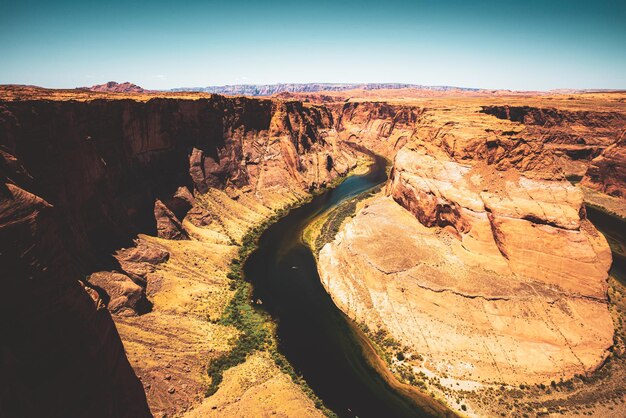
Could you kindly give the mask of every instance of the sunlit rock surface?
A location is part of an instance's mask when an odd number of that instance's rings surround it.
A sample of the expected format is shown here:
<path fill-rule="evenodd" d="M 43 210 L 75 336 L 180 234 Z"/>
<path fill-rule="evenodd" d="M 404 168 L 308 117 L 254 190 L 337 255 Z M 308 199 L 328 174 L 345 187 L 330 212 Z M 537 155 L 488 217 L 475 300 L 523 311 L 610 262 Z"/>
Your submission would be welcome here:
<path fill-rule="evenodd" d="M 461 164 L 450 159 L 444 154 L 430 155 L 406 147 L 397 154 L 386 194 L 373 198 L 340 232 L 334 241 L 323 248 L 319 256 L 322 281 L 338 306 L 358 322 L 365 323 L 372 329 L 385 328 L 395 338 L 424 356 L 423 367 L 456 379 L 482 382 L 537 383 L 593 372 L 604 361 L 613 342 L 613 324 L 607 307 L 606 280 L 612 257 L 606 241 L 584 217 L 581 192 L 567 182 L 530 179 L 513 171 L 504 173 L 484 164 Z"/>

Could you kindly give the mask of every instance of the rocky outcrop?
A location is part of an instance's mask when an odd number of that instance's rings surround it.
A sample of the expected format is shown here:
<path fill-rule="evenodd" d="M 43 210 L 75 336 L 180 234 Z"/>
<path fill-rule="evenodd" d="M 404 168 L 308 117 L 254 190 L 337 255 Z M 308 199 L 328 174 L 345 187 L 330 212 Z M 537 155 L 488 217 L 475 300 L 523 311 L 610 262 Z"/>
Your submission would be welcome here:
<path fill-rule="evenodd" d="M 391 159 L 397 151 L 407 144 L 418 143 L 427 148 L 442 149 L 451 158 L 457 160 L 482 160 L 500 170 L 513 169 L 526 172 L 535 177 L 550 178 L 557 176 L 582 176 L 593 159 L 618 140 L 626 127 L 626 114 L 613 107 L 603 108 L 594 104 L 587 104 L 585 111 L 566 108 L 545 108 L 533 106 L 485 105 L 476 99 L 464 99 L 450 100 L 440 99 L 428 101 L 406 101 L 392 104 L 386 101 L 350 101 L 324 104 L 333 112 L 336 129 L 341 139 L 358 142 L 372 150 Z"/>
<path fill-rule="evenodd" d="M 3 337 L 0 346 L 0 366 L 3 382 L 0 393 L 0 408 L 3 416 L 18 417 L 44 416 L 55 417 L 151 417 L 142 387 L 126 359 L 123 346 L 109 313 L 96 292 L 82 283 L 83 276 L 65 239 L 68 235 L 60 212 L 49 202 L 4 179 L 0 188 L 0 270 L 2 274 L 0 298 L 0 320 Z M 13 168 L 20 168 L 13 160 L 4 158 L 0 167 L 4 176 Z M 12 171 L 18 179 L 25 171 Z"/>
<path fill-rule="evenodd" d="M 318 257 L 322 281 L 338 306 L 357 321 L 367 324 L 371 330 L 382 329 L 423 359 L 413 364 L 419 369 L 449 376 L 453 381 L 524 383 L 538 383 L 590 373 L 602 364 L 613 343 L 613 326 L 607 306 L 607 272 L 612 261 L 607 242 L 584 217 L 581 192 L 564 180 L 554 181 L 526 177 L 513 170 L 501 172 L 483 162 L 464 164 L 450 159 L 444 151 L 429 153 L 407 147 L 397 154 L 385 195 L 374 198 L 340 231 L 334 242 L 325 246 Z"/>
<path fill-rule="evenodd" d="M 134 245 L 131 247 L 118 250 L 114 255 L 120 266 L 120 270 L 125 274 L 132 278 L 134 282 L 139 284 L 145 288 L 147 284 L 148 274 L 153 273 L 158 265 L 167 261 L 170 256 L 168 252 L 160 248 L 146 244 L 143 240 L 135 240 Z"/>
<path fill-rule="evenodd" d="M 370 150 L 391 159 L 398 150 L 413 138 L 421 124 L 421 117 L 427 109 L 417 106 L 392 105 L 382 102 L 350 102 L 328 106 L 335 116 L 335 127 L 342 140 L 356 142 Z"/>
<path fill-rule="evenodd" d="M 450 226 L 466 250 L 491 259 L 505 258 L 509 267 L 513 272 L 536 280 L 549 281 L 567 291 L 576 292 L 582 287 L 597 286 L 585 295 L 604 299 L 606 291 L 605 280 L 611 261 L 609 249 L 601 239 L 598 243 L 587 231 L 588 221 L 581 217 L 583 197 L 580 191 L 565 180 L 557 181 L 530 179 L 513 171 L 499 172 L 490 166 L 479 164 L 464 166 L 459 163 L 403 148 L 397 155 L 387 191 L 394 199 L 413 214 L 426 226 Z M 565 256 L 568 262 L 558 261 Z"/>
<path fill-rule="evenodd" d="M 149 310 L 149 301 L 146 299 L 145 288 L 137 284 L 127 276 L 121 273 L 104 271 L 91 274 L 89 278 L 89 285 L 97 290 L 101 290 L 101 296 L 109 311 L 113 314 L 125 316 L 130 316 L 142 314 Z"/>
<path fill-rule="evenodd" d="M 154 206 L 154 216 L 156 220 L 157 228 L 157 236 L 161 238 L 179 240 L 189 238 L 182 225 L 182 224 L 174 214 L 174 213 L 167 208 L 161 201 L 157 199 Z"/>
<path fill-rule="evenodd" d="M 193 206 L 195 202 L 194 196 L 186 186 L 180 186 L 176 191 L 171 198 L 170 198 L 164 203 L 167 208 L 173 212 L 177 219 L 183 219 L 188 212 Z M 191 168 L 190 173 L 191 175 Z"/>
<path fill-rule="evenodd" d="M 618 142 L 608 147 L 597 157 L 593 159 L 582 181 L 583 185 L 592 189 L 615 197 L 626 198 L 626 136 Z"/>

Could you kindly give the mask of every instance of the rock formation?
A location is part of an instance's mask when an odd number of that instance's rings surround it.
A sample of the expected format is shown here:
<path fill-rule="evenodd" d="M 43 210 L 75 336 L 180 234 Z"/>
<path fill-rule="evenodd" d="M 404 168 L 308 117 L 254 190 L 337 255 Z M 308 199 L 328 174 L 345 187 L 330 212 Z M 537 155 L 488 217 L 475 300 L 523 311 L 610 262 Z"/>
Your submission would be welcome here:
<path fill-rule="evenodd" d="M 70 236 L 62 219 L 62 214 L 51 203 L 13 183 L 32 187 L 33 180 L 17 160 L 3 152 L 0 166 L 4 181 L 0 186 L 0 270 L 2 274 L 2 290 L 0 298 L 0 318 L 2 333 L 0 368 L 3 381 L 0 403 L 3 416 L 18 417 L 42 416 L 59 417 L 151 417 L 142 387 L 126 358 L 120 338 L 107 309 L 93 289 L 86 287 L 70 246 L 64 238 Z"/>
<path fill-rule="evenodd" d="M 603 191 L 619 189 L 619 141 L 626 118 L 617 95 L 606 101 L 557 102 L 558 108 L 526 100 L 510 100 L 516 104 L 486 105 L 475 99 L 401 100 L 397 103 L 350 101 L 341 105 L 326 104 L 336 112 L 339 135 L 359 137 L 368 147 L 395 159 L 385 192 L 365 202 L 353 219 L 345 222 L 334 240 L 321 249 L 318 262 L 322 282 L 339 308 L 376 335 L 387 335 L 404 357 L 391 360 L 392 367 L 437 379 L 452 404 L 466 390 L 512 385 L 545 384 L 579 375 L 590 375 L 602 365 L 613 350 L 614 325 L 607 295 L 607 275 L 612 255 L 604 237 L 586 220 L 582 191 L 565 180 L 589 171 L 583 183 L 590 182 Z"/>
<path fill-rule="evenodd" d="M 154 211 L 154 215 L 157 226 L 157 236 L 161 238 L 179 240 L 184 239 L 188 239 L 188 236 L 183 227 L 180 221 L 173 212 L 166 207 L 158 198 L 155 202 Z"/>
<path fill-rule="evenodd" d="M 396 339 L 424 357 L 421 367 L 464 381 L 522 383 L 539 383 L 591 372 L 601 365 L 613 343 L 613 325 L 607 308 L 606 279 L 612 256 L 605 240 L 584 217 L 581 192 L 567 182 L 530 179 L 513 171 L 500 172 L 485 164 L 464 164 L 451 160 L 443 153 L 434 155 L 404 147 L 397 155 L 385 196 L 376 197 L 367 204 L 320 253 L 320 272 L 324 284 L 338 306 L 357 321 L 366 323 L 371 329 L 385 328 Z"/>
<path fill-rule="evenodd" d="M 626 138 L 623 131 L 620 141 L 608 147 L 597 157 L 593 159 L 582 181 L 583 185 L 590 188 L 609 195 L 626 199 Z"/>
<path fill-rule="evenodd" d="M 168 259 L 161 249 L 152 254 L 140 248 L 119 251 L 116 259 L 110 255 L 121 247 L 130 247 L 139 232 L 175 240 L 189 237 L 182 220 L 196 201 L 190 190 L 202 193 L 212 188 L 247 189 L 261 200 L 321 186 L 347 171 L 355 162 L 355 151 L 331 138 L 332 118 L 328 111 L 296 103 L 275 102 L 268 100 L 214 98 L 192 101 L 169 99 L 71 102 L 67 101 L 7 101 L 0 103 L 0 172 L 2 176 L 2 198 L 0 202 L 0 266 L 5 282 L 3 289 L 3 375 L 12 382 L 11 392 L 2 394 L 2 405 L 15 416 L 23 415 L 117 417 L 150 415 L 141 385 L 129 365 L 113 322 L 106 307 L 119 318 L 146 314 L 150 309 L 150 291 L 162 285 L 149 279 L 155 263 Z M 88 276 L 88 287 L 81 285 Z M 196 213 L 207 214 L 201 207 Z M 276 200 L 276 207 L 286 203 Z"/>
<path fill-rule="evenodd" d="M 560 163 L 566 174 L 582 176 L 585 172 L 590 160 L 600 155 L 604 149 L 617 142 L 626 129 L 626 114 L 619 112 L 608 112 L 593 110 L 566 110 L 547 107 L 519 106 L 483 106 L 482 111 L 493 116 L 522 124 L 528 133 L 537 138 L 552 152 Z"/>
<path fill-rule="evenodd" d="M 146 298 L 145 289 L 131 280 L 131 278 L 121 273 L 104 271 L 91 274 L 89 278 L 89 285 L 103 292 L 101 296 L 110 312 L 117 315 L 129 316 L 141 314 L 145 312 L 149 303 Z"/>

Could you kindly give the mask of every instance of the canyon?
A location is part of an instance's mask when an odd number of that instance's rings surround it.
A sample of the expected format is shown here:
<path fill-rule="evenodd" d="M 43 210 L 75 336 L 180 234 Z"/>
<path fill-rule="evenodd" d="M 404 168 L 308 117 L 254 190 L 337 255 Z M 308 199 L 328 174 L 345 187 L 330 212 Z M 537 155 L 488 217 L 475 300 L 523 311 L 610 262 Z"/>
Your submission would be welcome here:
<path fill-rule="evenodd" d="M 512 391 L 604 375 L 607 364 L 616 371 L 603 379 L 606 400 L 621 400 L 611 412 L 597 400 L 593 412 L 606 415 L 625 413 L 622 388 L 626 374 L 621 325 L 623 287 L 608 275 L 613 256 L 605 238 L 587 219 L 584 199 L 592 192 L 613 203 L 611 211 L 620 214 L 626 205 L 626 171 L 625 167 L 626 95 L 622 93 L 555 93 L 542 95 L 394 88 L 331 91 L 300 90 L 265 98 L 228 97 L 196 92 L 149 92 L 129 86 L 114 90 L 50 90 L 27 86 L 0 87 L 0 172 L 3 178 L 0 205 L 0 269 L 4 276 L 1 308 L 3 381 L 0 406 L 10 416 L 168 417 L 173 416 L 322 416 L 328 412 L 308 388 L 275 359 L 271 346 L 253 350 L 221 375 L 221 383 L 213 392 L 209 364 L 234 352 L 245 331 L 223 320 L 238 292 L 231 274 L 251 233 L 288 208 L 303 204 L 315 192 L 333 185 L 369 159 L 364 149 L 388 158 L 392 171 L 382 190 L 361 200 L 316 254 L 321 281 L 337 306 L 376 340 L 376 335 L 388 335 L 393 356 L 387 366 L 405 383 L 420 375 L 429 377 L 428 390 L 458 413 L 488 416 L 521 414 L 521 410 L 487 403 L 468 392 Z M 565 407 L 585 389 L 569 394 L 555 385 L 553 393 L 532 408 Z"/>

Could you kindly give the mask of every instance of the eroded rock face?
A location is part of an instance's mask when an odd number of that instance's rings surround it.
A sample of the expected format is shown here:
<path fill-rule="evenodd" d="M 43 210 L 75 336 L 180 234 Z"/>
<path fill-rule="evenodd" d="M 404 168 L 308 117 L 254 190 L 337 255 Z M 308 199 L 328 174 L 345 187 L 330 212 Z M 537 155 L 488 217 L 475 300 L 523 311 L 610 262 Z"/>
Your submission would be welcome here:
<path fill-rule="evenodd" d="M 114 256 L 120 265 L 120 269 L 136 283 L 140 284 L 144 289 L 147 285 L 147 276 L 155 271 L 157 265 L 166 262 L 169 258 L 170 254 L 166 251 L 160 248 L 146 244 L 143 240 L 135 240 L 134 246 L 116 251 Z"/>
<path fill-rule="evenodd" d="M 165 200 L 164 203 L 167 208 L 173 212 L 177 219 L 184 219 L 185 216 L 193 206 L 195 202 L 194 196 L 186 186 L 180 186 L 176 191 L 171 198 Z"/>
<path fill-rule="evenodd" d="M 192 101 L 155 98 L 144 103 L 130 100 L 80 102 L 30 101 L 3 102 L 0 106 L 0 134 L 5 164 L 14 166 L 11 176 L 37 187 L 43 197 L 64 213 L 64 218 L 69 220 L 68 231 L 74 235 L 72 250 L 92 263 L 96 254 L 107 253 L 130 243 L 128 238 L 143 232 L 157 235 L 157 225 L 153 213 L 155 200 L 160 199 L 181 221 L 193 198 L 184 189 L 205 193 L 209 187 L 266 188 L 296 190 L 324 184 L 348 169 L 354 160 L 353 153 L 332 138 L 332 118 L 329 111 L 295 102 L 216 97 Z M 333 170 L 327 170 L 327 154 L 333 154 Z"/>
<path fill-rule="evenodd" d="M 605 149 L 618 141 L 626 126 L 626 115 L 622 112 L 609 112 L 594 110 L 586 110 L 560 109 L 548 107 L 498 105 L 482 106 L 482 112 L 499 118 L 516 122 L 523 125 L 530 134 L 540 139 L 550 151 L 555 153 L 562 161 L 562 167 L 569 173 L 582 176 L 591 160 L 599 156 Z"/>
<path fill-rule="evenodd" d="M 189 238 L 180 221 L 173 212 L 166 207 L 161 201 L 157 199 L 154 206 L 154 215 L 157 225 L 157 236 L 161 238 L 179 240 Z"/>
<path fill-rule="evenodd" d="M 376 197 L 348 223 L 344 226 L 334 241 L 321 249 L 319 268 L 322 281 L 338 306 L 357 321 L 366 323 L 371 329 L 384 328 L 395 338 L 425 357 L 422 367 L 455 379 L 481 382 L 538 383 L 592 372 L 604 361 L 613 342 L 613 326 L 607 306 L 606 280 L 612 257 L 606 241 L 584 217 L 581 192 L 567 182 L 528 178 L 511 170 L 505 173 L 483 163 L 464 164 L 451 160 L 444 152 L 429 154 L 407 147 L 398 152 L 385 195 Z"/>
<path fill-rule="evenodd" d="M 325 105 L 334 113 L 336 129 L 342 139 L 357 142 L 376 152 L 392 159 L 397 151 L 407 144 L 416 143 L 428 144 L 446 152 L 452 160 L 482 160 L 502 170 L 513 169 L 531 173 L 534 177 L 552 178 L 558 174 L 582 176 L 592 160 L 617 141 L 626 127 L 626 114 L 617 107 L 602 107 L 600 102 L 590 102 L 570 107 L 560 103 L 562 108 L 540 107 L 542 103 L 532 99 L 526 101 L 534 105 L 486 104 L 474 99 L 440 100 L 403 100 L 401 104 L 376 101 L 348 101 L 344 104 L 330 103 Z"/>
<path fill-rule="evenodd" d="M 479 164 L 465 166 L 441 156 L 430 155 L 404 148 L 397 156 L 387 192 L 404 207 L 413 213 L 426 226 L 452 226 L 467 250 L 483 257 L 499 259 L 503 257 L 514 273 L 544 281 L 548 280 L 572 292 L 583 286 L 597 286 L 588 296 L 603 298 L 606 292 L 605 279 L 611 260 L 610 251 L 601 238 L 597 240 L 587 233 L 589 224 L 581 215 L 583 199 L 581 192 L 565 180 L 557 181 L 530 179 L 513 171 L 499 172 L 490 166 Z"/>
<path fill-rule="evenodd" d="M 421 118 L 427 109 L 419 106 L 403 105 L 393 105 L 382 102 L 351 102 L 340 105 L 329 105 L 335 115 L 336 129 L 343 140 L 355 142 L 366 147 L 370 150 L 390 158 L 416 134 L 418 128 L 421 124 Z"/>
<path fill-rule="evenodd" d="M 622 138 L 620 141 L 608 147 L 597 157 L 593 159 L 581 183 L 590 188 L 615 197 L 626 198 L 626 138 Z"/>
<path fill-rule="evenodd" d="M 146 297 L 145 288 L 137 284 L 129 277 L 121 273 L 104 271 L 93 273 L 89 278 L 90 287 L 94 287 L 104 293 L 105 303 L 110 312 L 117 315 L 127 316 L 131 316 L 143 314 L 149 310 L 149 303 Z"/>
<path fill-rule="evenodd" d="M 49 202 L 7 181 L 6 176 L 0 184 L 0 266 L 2 291 L 0 295 L 0 326 L 2 330 L 0 366 L 3 382 L 0 400 L 2 416 L 15 417 L 45 416 L 52 417 L 151 417 L 142 386 L 128 363 L 122 343 L 108 311 L 96 292 L 79 281 L 83 278 L 66 241 L 65 225 L 59 213 Z M 1 165 L 2 173 L 7 173 L 5 165 Z"/>

